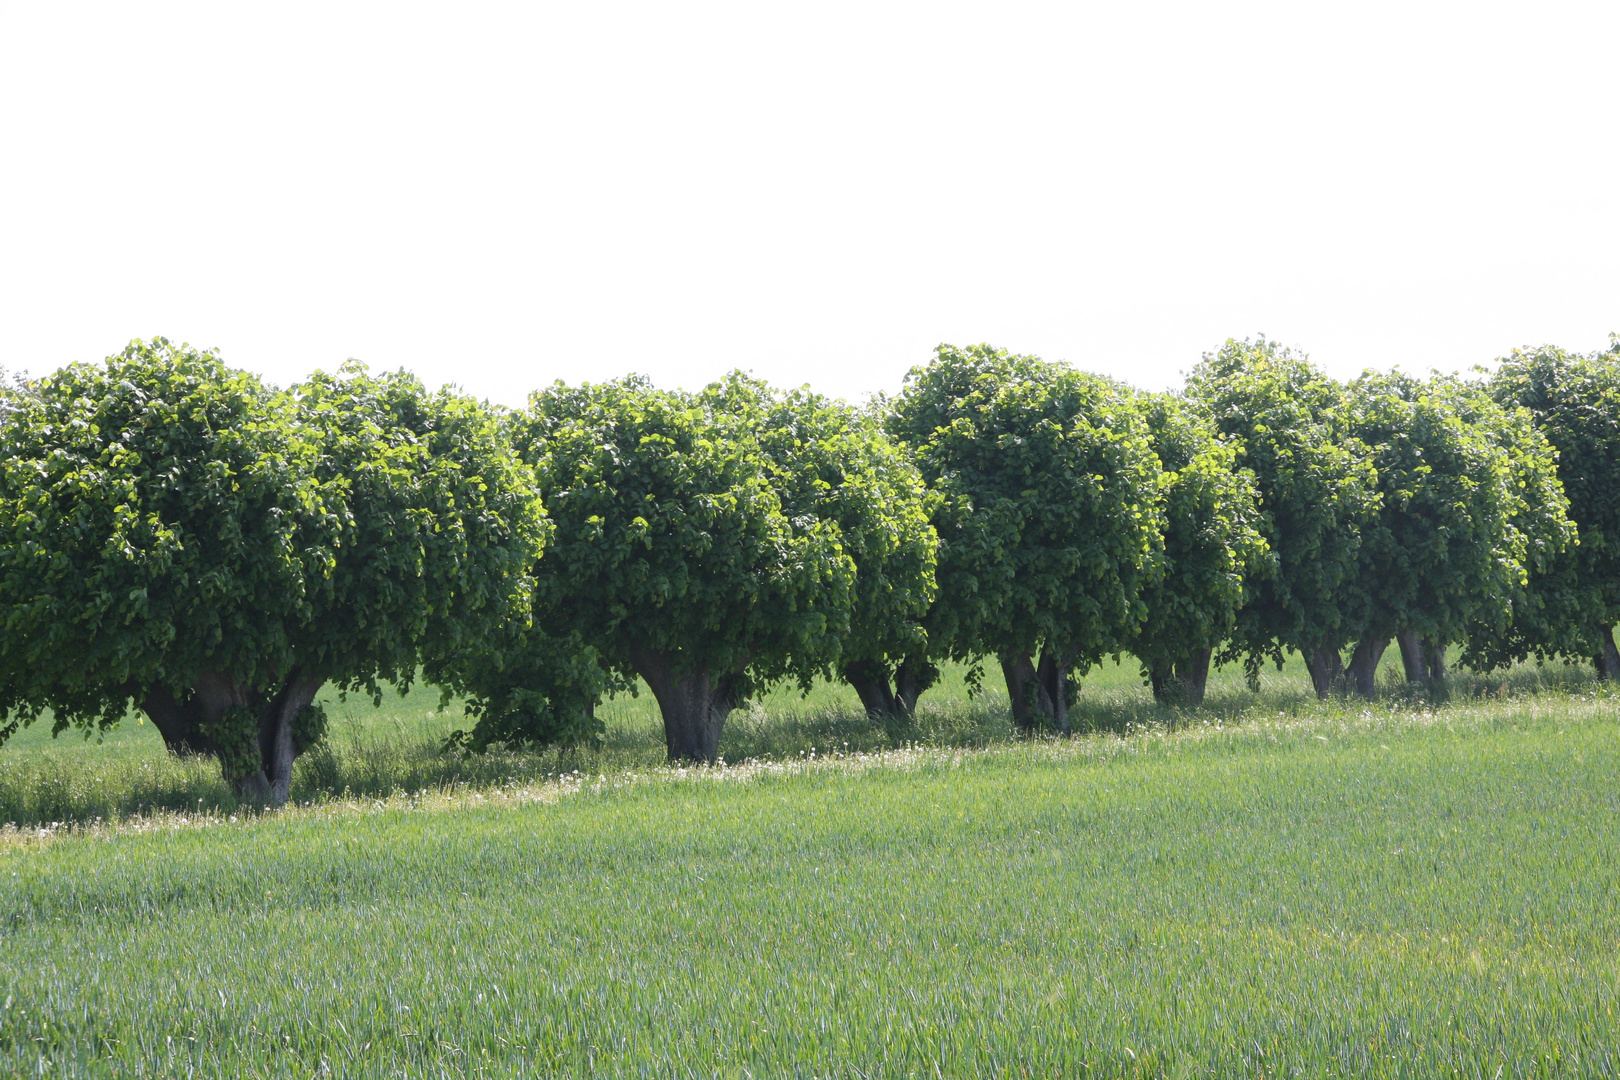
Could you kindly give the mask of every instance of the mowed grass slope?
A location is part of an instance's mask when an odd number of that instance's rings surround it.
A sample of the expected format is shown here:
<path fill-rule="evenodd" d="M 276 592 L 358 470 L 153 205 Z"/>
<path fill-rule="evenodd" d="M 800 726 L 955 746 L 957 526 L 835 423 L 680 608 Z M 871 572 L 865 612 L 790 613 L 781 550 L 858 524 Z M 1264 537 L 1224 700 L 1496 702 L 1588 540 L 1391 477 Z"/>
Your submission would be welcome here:
<path fill-rule="evenodd" d="M 1603 1076 L 1620 1074 L 1620 858 L 1620 731 L 1613 697 L 1549 695 L 1530 701 L 1288 716 L 963 751 L 940 748 L 724 771 L 627 773 L 530 790 L 528 799 L 317 806 L 243 822 L 62 837 L 0 852 L 0 1061 L 15 1074 L 350 1076 L 534 1075 L 673 1076 Z"/>

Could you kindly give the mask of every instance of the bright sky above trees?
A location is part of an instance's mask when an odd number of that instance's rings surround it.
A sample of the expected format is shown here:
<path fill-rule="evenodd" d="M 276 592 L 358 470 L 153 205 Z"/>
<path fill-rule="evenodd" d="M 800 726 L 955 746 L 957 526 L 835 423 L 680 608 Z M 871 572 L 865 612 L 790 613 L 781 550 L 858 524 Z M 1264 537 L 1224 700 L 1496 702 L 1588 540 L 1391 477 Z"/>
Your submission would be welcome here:
<path fill-rule="evenodd" d="M 1339 379 L 1370 366 L 1462 368 L 1544 340 L 1589 351 L 1620 327 L 1620 99 L 1612 80 L 1620 7 L 1593 3 L 1127 4 L 410 4 L 295 2 L 255 8 L 209 4 L 10 4 L 0 7 L 0 324 L 0 364 L 39 373 L 159 334 L 209 348 L 281 385 L 354 357 L 513 404 L 554 378 L 601 380 L 640 370 L 660 385 L 696 389 L 732 368 L 850 398 L 890 390 L 939 343 L 987 341 L 1161 389 L 1228 337 L 1258 334 L 1302 348 Z"/>

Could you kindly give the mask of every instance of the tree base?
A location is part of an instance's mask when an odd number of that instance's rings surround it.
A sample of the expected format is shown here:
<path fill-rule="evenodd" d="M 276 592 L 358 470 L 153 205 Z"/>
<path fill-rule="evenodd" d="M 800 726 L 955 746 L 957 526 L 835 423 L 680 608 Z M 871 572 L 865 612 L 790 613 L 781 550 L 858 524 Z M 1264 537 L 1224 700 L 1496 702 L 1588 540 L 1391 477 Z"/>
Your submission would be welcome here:
<path fill-rule="evenodd" d="M 685 667 L 677 653 L 634 646 L 630 651 L 632 663 L 659 703 L 665 729 L 667 759 L 672 762 L 712 763 L 718 760 L 718 744 L 726 719 L 738 703 L 737 675 L 726 673 L 716 678 L 706 666 Z"/>
<path fill-rule="evenodd" d="M 1382 637 L 1368 637 L 1358 642 L 1346 673 L 1350 688 L 1359 696 L 1372 701 L 1376 691 L 1376 674 L 1381 659 L 1389 644 L 1389 639 Z"/>
<path fill-rule="evenodd" d="M 1442 684 L 1446 675 L 1445 646 L 1410 630 L 1404 630 L 1397 633 L 1396 640 L 1400 649 L 1405 677 L 1408 684 L 1422 686 L 1432 690 Z"/>
<path fill-rule="evenodd" d="M 1320 700 L 1326 700 L 1344 684 L 1345 672 L 1339 650 L 1327 646 L 1308 646 L 1302 650 L 1315 692 Z"/>
<path fill-rule="evenodd" d="M 1172 707 L 1200 707 L 1204 701 L 1213 649 L 1203 649 L 1172 664 L 1166 664 L 1150 672 L 1150 681 L 1156 702 L 1161 705 Z"/>
<path fill-rule="evenodd" d="M 1599 678 L 1606 680 L 1620 680 L 1620 650 L 1616 647 L 1612 625 L 1600 625 L 1598 629 L 1599 644 L 1600 648 L 1595 658 L 1595 664 Z"/>
<path fill-rule="evenodd" d="M 1001 660 L 1014 722 L 1026 733 L 1033 733 L 1040 722 L 1047 721 L 1065 736 L 1071 733 L 1068 711 L 1067 678 L 1068 664 L 1059 652 L 1043 647 L 1038 669 L 1028 654 L 1017 653 L 1004 655 Z"/>
<path fill-rule="evenodd" d="M 299 730 L 299 722 L 326 679 L 295 668 L 266 701 L 263 694 L 219 672 L 204 671 L 182 701 L 163 686 L 148 687 L 140 699 L 140 707 L 161 734 L 169 751 L 178 755 L 205 754 L 218 758 L 222 774 L 244 800 L 272 806 L 284 805 L 288 801 L 294 760 L 315 740 Z"/>

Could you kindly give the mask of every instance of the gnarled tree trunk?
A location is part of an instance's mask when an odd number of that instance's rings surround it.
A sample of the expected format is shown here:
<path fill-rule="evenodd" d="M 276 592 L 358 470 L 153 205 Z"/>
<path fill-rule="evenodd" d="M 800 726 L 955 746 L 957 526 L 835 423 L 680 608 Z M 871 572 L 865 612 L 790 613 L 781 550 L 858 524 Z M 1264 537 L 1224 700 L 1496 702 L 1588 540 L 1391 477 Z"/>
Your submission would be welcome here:
<path fill-rule="evenodd" d="M 919 696 L 937 681 L 939 673 L 937 668 L 925 658 L 906 657 L 896 669 L 894 683 L 894 697 L 904 716 L 914 716 Z"/>
<path fill-rule="evenodd" d="M 671 761 L 714 762 L 718 757 L 718 744 L 725 721 L 737 704 L 734 679 L 725 674 L 716 677 L 705 665 L 685 665 L 677 654 L 666 650 L 633 647 L 628 651 L 637 672 L 651 689 L 659 704 L 665 727 L 667 757 Z"/>
<path fill-rule="evenodd" d="M 1011 710 L 1015 723 L 1026 733 L 1033 731 L 1039 716 L 1052 716 L 1051 703 L 1042 686 L 1033 662 L 1028 654 L 1016 653 L 1002 656 L 1001 663 L 1008 691 Z"/>
<path fill-rule="evenodd" d="M 259 744 L 262 768 L 243 782 L 243 792 L 250 797 L 279 806 L 288 801 L 294 759 L 306 748 L 298 745 L 293 727 L 300 713 L 311 704 L 325 679 L 296 671 L 283 684 L 281 689 L 260 712 Z"/>
<path fill-rule="evenodd" d="M 1032 732 L 1042 719 L 1054 719 L 1056 713 L 1053 700 L 1048 689 L 1049 678 L 1043 678 L 1042 673 L 1038 671 L 1029 654 L 1016 653 L 1005 655 L 1000 659 L 1006 681 L 1013 719 L 1024 732 Z M 1046 674 L 1050 675 L 1056 666 L 1054 661 Z"/>
<path fill-rule="evenodd" d="M 1388 637 L 1365 637 L 1356 645 L 1347 673 L 1350 684 L 1356 694 L 1371 701 L 1375 694 L 1377 668 L 1389 642 Z"/>
<path fill-rule="evenodd" d="M 846 664 L 842 670 L 843 677 L 857 693 L 868 716 L 881 719 L 899 716 L 899 703 L 894 692 L 891 688 L 888 667 L 884 663 L 868 660 Z"/>
<path fill-rule="evenodd" d="M 881 719 L 905 720 L 914 715 L 918 697 L 937 680 L 938 670 L 924 658 L 907 657 L 893 670 L 892 683 L 889 665 L 882 661 L 857 661 L 845 665 L 840 673 L 857 693 L 868 716 Z"/>
<path fill-rule="evenodd" d="M 1600 678 L 1607 680 L 1620 680 L 1620 652 L 1616 646 L 1613 633 L 1613 626 L 1605 624 L 1598 627 L 1600 648 L 1595 658 L 1597 672 Z"/>
<path fill-rule="evenodd" d="M 1420 637 L 1415 631 L 1405 630 L 1397 633 L 1396 639 L 1401 652 L 1405 677 L 1408 683 L 1419 683 L 1436 684 L 1444 680 L 1446 673 L 1444 644 L 1425 637 Z"/>
<path fill-rule="evenodd" d="M 298 739 L 295 721 L 312 702 L 326 679 L 312 672 L 294 668 L 269 698 L 223 673 L 208 670 L 200 674 L 183 701 L 164 686 L 147 687 L 138 704 L 163 737 L 166 747 L 175 754 L 206 754 L 218 757 L 222 773 L 242 797 L 271 805 L 283 805 L 289 797 L 293 762 L 306 748 Z M 247 729 L 237 731 L 227 713 L 232 710 L 246 710 Z"/>
<path fill-rule="evenodd" d="M 1302 651 L 1316 693 L 1319 699 L 1326 699 L 1343 683 L 1344 671 L 1339 650 L 1320 644 L 1306 646 Z"/>

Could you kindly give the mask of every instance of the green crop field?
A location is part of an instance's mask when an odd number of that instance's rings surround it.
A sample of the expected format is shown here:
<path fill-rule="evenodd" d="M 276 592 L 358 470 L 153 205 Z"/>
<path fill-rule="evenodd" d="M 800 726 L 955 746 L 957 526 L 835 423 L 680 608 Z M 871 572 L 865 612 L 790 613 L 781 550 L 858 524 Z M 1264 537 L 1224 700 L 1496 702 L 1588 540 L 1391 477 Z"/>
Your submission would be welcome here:
<path fill-rule="evenodd" d="M 465 762 L 431 750 L 454 721 L 431 692 L 335 706 L 333 748 L 300 763 L 298 806 L 258 816 L 236 808 L 207 766 L 166 759 L 146 725 L 127 725 L 98 746 L 30 730 L 0 751 L 0 787 L 16 825 L 0 837 L 0 1071 L 14 1075 L 309 1076 L 1603 1076 L 1620 1075 L 1620 858 L 1620 699 L 1568 669 L 1522 669 L 1499 681 L 1456 679 L 1449 704 L 1390 699 L 1351 707 L 1306 701 L 1300 673 L 1269 674 L 1258 695 L 1225 672 L 1203 714 L 1164 714 L 1125 667 L 1089 679 L 1079 719 L 1095 732 L 1067 740 L 1011 741 L 1002 698 L 965 699 L 959 670 L 908 733 L 863 721 L 836 688 L 779 692 L 732 725 L 724 770 L 663 768 L 647 699 L 611 702 L 606 746 L 568 756 L 501 754 Z M 61 818 L 29 816 L 26 790 L 54 779 Z"/>

